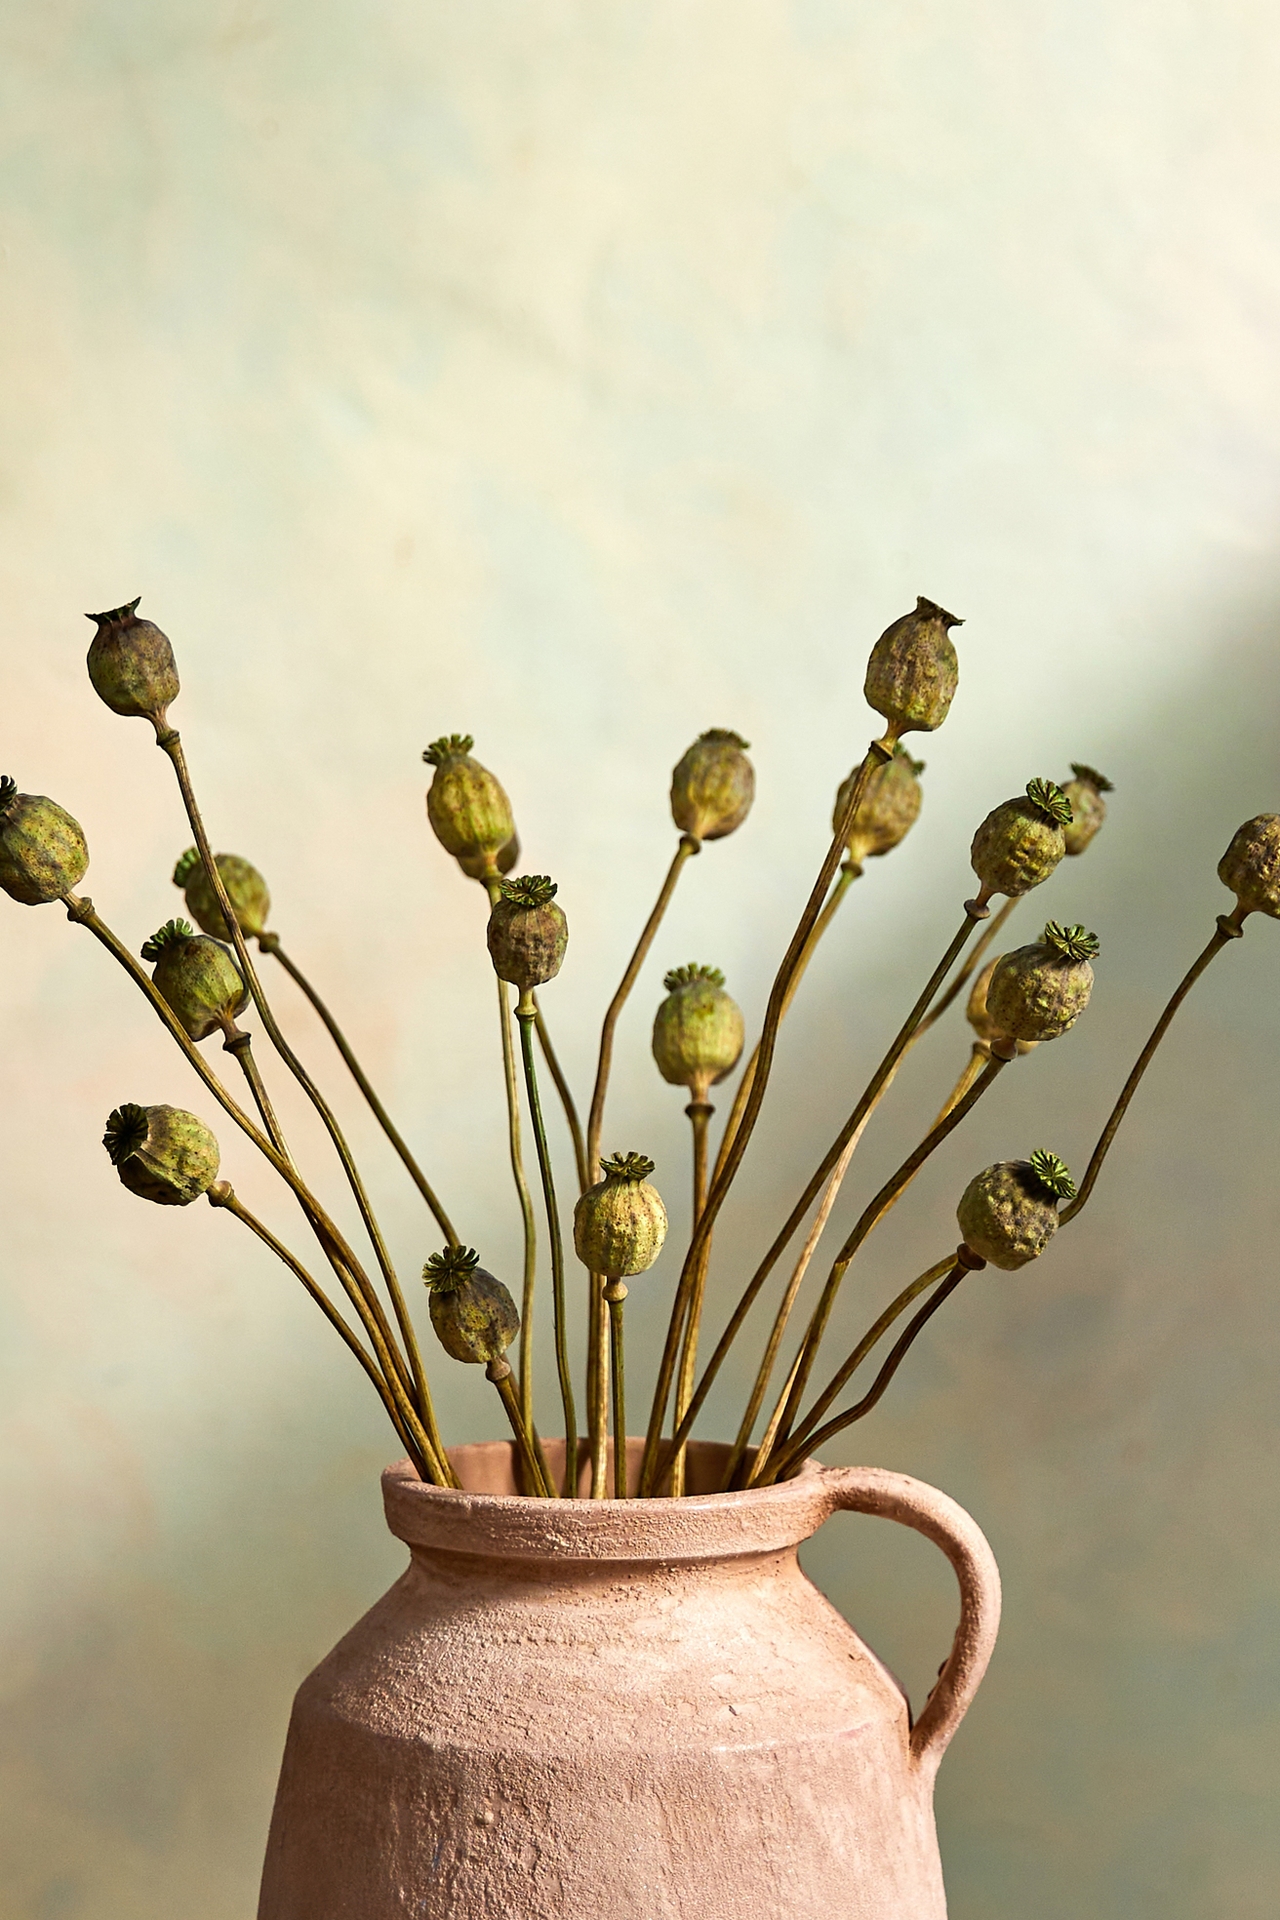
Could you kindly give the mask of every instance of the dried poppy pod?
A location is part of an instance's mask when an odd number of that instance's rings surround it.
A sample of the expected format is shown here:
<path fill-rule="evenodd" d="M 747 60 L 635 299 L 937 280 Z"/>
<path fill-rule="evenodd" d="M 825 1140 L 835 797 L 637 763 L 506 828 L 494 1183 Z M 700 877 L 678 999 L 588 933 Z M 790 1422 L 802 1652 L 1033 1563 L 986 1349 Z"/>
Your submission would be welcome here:
<path fill-rule="evenodd" d="M 1002 956 L 995 956 L 979 973 L 970 992 L 966 1008 L 966 1017 L 979 1042 L 989 1048 L 997 1041 L 1010 1040 L 1010 1036 L 1001 1033 L 990 1016 L 987 999 L 990 982 Z M 1029 1053 L 1038 1042 L 1019 1040 L 1013 1043 L 1018 1054 Z"/>
<path fill-rule="evenodd" d="M 1223 884 L 1237 896 L 1239 919 L 1257 910 L 1270 917 L 1280 917 L 1280 814 L 1262 814 L 1246 822 L 1236 831 L 1218 866 L 1218 875 Z"/>
<path fill-rule="evenodd" d="M 652 1160 L 635 1152 L 615 1155 L 602 1161 L 603 1178 L 580 1196 L 574 1212 L 574 1245 L 580 1259 L 590 1272 L 612 1279 L 624 1279 L 649 1269 L 659 1257 L 667 1232 L 667 1217 L 662 1198 L 645 1177 L 655 1169 Z"/>
<path fill-rule="evenodd" d="M 479 1265 L 476 1250 L 452 1246 L 430 1256 L 422 1273 L 429 1290 L 429 1308 L 432 1325 L 442 1345 L 453 1358 L 466 1363 L 481 1364 L 499 1361 L 520 1330 L 520 1316 L 508 1287 Z"/>
<path fill-rule="evenodd" d="M 237 855 L 224 853 L 215 856 L 215 863 L 236 919 L 246 937 L 257 938 L 265 931 L 271 903 L 267 884 L 261 873 L 248 861 Z M 198 925 L 207 933 L 219 939 L 230 938 L 230 930 L 196 848 L 191 847 L 179 858 L 172 875 L 173 884 L 183 890 L 185 905 Z"/>
<path fill-rule="evenodd" d="M 515 831 L 510 801 L 497 778 L 471 756 L 473 736 L 456 734 L 439 738 L 424 751 L 423 760 L 435 769 L 426 800 L 429 822 L 442 847 L 461 862 L 471 878 L 488 879 L 503 871 L 498 858 L 514 839 Z"/>
<path fill-rule="evenodd" d="M 107 706 L 118 715 L 150 718 L 159 730 L 163 727 L 168 709 L 181 690 L 172 647 L 166 635 L 151 621 L 137 618 L 138 598 L 122 607 L 86 617 L 98 623 L 86 660 L 92 685 Z"/>
<path fill-rule="evenodd" d="M 744 821 L 754 800 L 755 772 L 745 753 L 749 743 L 732 730 L 710 729 L 699 736 L 673 769 L 670 801 L 673 820 L 681 831 L 699 842 L 717 839 L 735 831 Z"/>
<path fill-rule="evenodd" d="M 745 1033 L 742 1010 L 724 988 L 724 973 L 714 968 L 692 964 L 674 969 L 663 978 L 667 996 L 660 1005 L 653 1025 L 652 1052 L 661 1075 L 669 1083 L 687 1088 L 695 1101 L 705 1102 L 709 1088 L 724 1078 L 735 1067 L 743 1049 Z"/>
<path fill-rule="evenodd" d="M 987 1013 L 998 1033 L 1013 1040 L 1041 1042 L 1058 1037 L 1072 1026 L 1088 1004 L 1094 978 L 1089 959 L 1099 952 L 1097 937 L 1080 925 L 1064 926 L 1049 920 L 1040 941 L 1015 950 L 997 960 L 987 990 Z"/>
<path fill-rule="evenodd" d="M 1065 851 L 1068 856 L 1076 856 L 1082 853 L 1099 831 L 1105 820 L 1107 809 L 1103 796 L 1113 790 L 1113 783 L 1096 770 L 1082 763 L 1071 763 L 1073 779 L 1065 784 L 1061 790 L 1071 809 L 1072 819 L 1064 828 Z"/>
<path fill-rule="evenodd" d="M 22 904 L 44 904 L 60 899 L 78 884 L 88 866 L 87 846 L 82 829 L 70 814 L 46 796 L 20 794 L 14 781 L 8 775 L 0 779 L 0 888 Z"/>
<path fill-rule="evenodd" d="M 1049 877 L 1066 853 L 1064 830 L 1072 821 L 1071 807 L 1060 789 L 1051 781 L 1035 779 L 1028 782 L 1024 795 L 1017 796 L 995 808 L 979 826 L 971 844 L 971 863 L 987 898 L 996 893 L 1015 897 L 1026 893 Z"/>
<path fill-rule="evenodd" d="M 487 929 L 487 941 L 496 974 L 525 992 L 556 977 L 562 965 L 568 941 L 567 920 L 561 908 L 555 904 L 556 884 L 543 874 L 502 881 L 500 895 L 492 907 Z"/>
<path fill-rule="evenodd" d="M 902 841 L 919 816 L 923 797 L 919 779 L 925 762 L 915 760 L 905 748 L 898 744 L 891 760 L 875 767 L 869 775 L 863 797 L 846 836 L 846 845 L 852 865 L 859 869 L 866 858 L 885 855 Z M 840 785 L 833 814 L 832 830 L 837 832 L 860 768 L 855 768 Z"/>
<path fill-rule="evenodd" d="M 892 623 L 875 643 L 868 664 L 863 693 L 869 705 L 886 719 L 894 738 L 909 731 L 934 731 L 946 718 L 958 685 L 958 659 L 948 631 L 964 622 L 925 597 L 918 597 L 915 610 Z"/>
<path fill-rule="evenodd" d="M 142 946 L 141 958 L 154 963 L 153 982 L 191 1040 L 200 1041 L 218 1029 L 230 1036 L 238 1015 L 246 1006 L 250 994 L 232 953 L 215 939 L 195 932 L 188 922 L 179 919 L 168 922 Z"/>
<path fill-rule="evenodd" d="M 134 1194 L 158 1204 L 185 1206 L 202 1196 L 217 1178 L 220 1161 L 218 1142 L 212 1132 L 195 1114 L 163 1104 L 144 1107 L 130 1102 L 113 1110 L 107 1122 L 102 1142 L 124 1186 Z"/>
<path fill-rule="evenodd" d="M 1000 1163 L 987 1168 L 968 1183 L 956 1211 L 965 1246 L 1002 1271 L 1015 1271 L 1040 1256 L 1059 1225 L 1058 1201 L 1075 1198 L 1076 1186 L 1064 1162 L 1054 1155 L 1038 1149 L 1027 1162 Z"/>

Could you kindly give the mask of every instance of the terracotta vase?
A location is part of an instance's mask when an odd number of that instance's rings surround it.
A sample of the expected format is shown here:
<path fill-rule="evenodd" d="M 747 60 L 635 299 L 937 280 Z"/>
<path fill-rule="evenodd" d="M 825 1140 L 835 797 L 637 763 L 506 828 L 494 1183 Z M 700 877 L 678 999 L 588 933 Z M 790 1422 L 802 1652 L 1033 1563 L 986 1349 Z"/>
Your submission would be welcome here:
<path fill-rule="evenodd" d="M 750 1492 L 699 1494 L 724 1466 L 725 1448 L 702 1443 L 691 1448 L 690 1497 L 639 1502 L 550 1502 L 515 1496 L 509 1443 L 458 1447 L 451 1456 L 465 1491 L 426 1487 L 404 1461 L 382 1476 L 388 1526 L 411 1550 L 408 1570 L 305 1681 L 296 1696 L 268 1843 L 258 1920 L 895 1920 L 943 1920 L 945 1903 L 931 1801 L 937 1765 L 982 1677 L 998 1627 L 1000 1579 L 977 1525 L 948 1497 L 908 1477 L 876 1469 L 807 1466 L 791 1482 Z M 959 1576 L 961 1619 L 950 1654 L 916 1724 L 895 1679 L 799 1570 L 796 1549 L 837 1509 L 884 1515 L 918 1530 L 941 1546 Z"/>

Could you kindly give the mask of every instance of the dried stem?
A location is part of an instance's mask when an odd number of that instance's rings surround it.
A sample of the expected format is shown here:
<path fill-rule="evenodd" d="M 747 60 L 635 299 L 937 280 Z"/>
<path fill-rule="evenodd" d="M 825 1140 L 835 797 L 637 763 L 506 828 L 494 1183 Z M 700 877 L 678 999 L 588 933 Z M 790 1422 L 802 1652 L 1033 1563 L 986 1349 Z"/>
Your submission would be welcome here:
<path fill-rule="evenodd" d="M 535 992 L 533 996 L 538 1041 L 561 1102 L 572 1143 L 579 1191 L 584 1191 L 591 1182 L 588 1175 L 585 1140 L 571 1089 L 554 1049 L 546 1021 Z"/>
<path fill-rule="evenodd" d="M 1220 916 L 1214 934 L 1184 977 L 1167 1004 L 1127 1080 L 1098 1141 L 1075 1199 L 1059 1213 L 1060 1224 L 1075 1217 L 1087 1202 L 1104 1161 L 1139 1083 L 1181 1004 L 1209 964 L 1230 941 L 1243 933 L 1243 916 L 1239 907 L 1230 915 Z"/>
<path fill-rule="evenodd" d="M 1016 895 L 1008 898 L 986 927 L 954 978 L 948 985 L 920 1023 L 915 1038 L 919 1039 L 949 1008 L 972 977 L 1019 902 L 1026 895 Z"/>
<path fill-rule="evenodd" d="M 263 991 L 246 942 L 215 861 L 196 798 L 178 731 L 157 724 L 157 743 L 171 760 L 204 871 L 224 916 L 243 975 L 265 1029 L 274 1047 L 310 1100 L 332 1140 L 374 1251 L 398 1324 L 414 1382 L 418 1409 L 438 1460 L 445 1461 L 445 1450 L 438 1428 L 419 1345 L 399 1281 L 359 1172 L 335 1115 L 283 1035 Z"/>
<path fill-rule="evenodd" d="M 778 1460 L 771 1476 L 774 1480 L 789 1477 L 807 1457 L 845 1428 L 868 1415 L 883 1396 L 910 1347 L 928 1322 L 961 1283 L 967 1269 L 958 1265 L 912 1319 L 891 1351 L 868 1393 L 853 1408 L 831 1420 L 803 1443 L 794 1443 L 791 1449 Z"/>
<path fill-rule="evenodd" d="M 768 1085 L 782 1016 L 792 984 L 825 903 L 845 846 L 848 833 L 874 768 L 891 760 L 897 735 L 891 726 L 883 740 L 872 742 L 850 786 L 848 800 L 795 931 L 774 980 L 766 1009 L 751 1088 L 732 1142 L 712 1183 L 679 1278 L 647 1431 L 640 1486 L 641 1495 L 651 1493 L 666 1412 L 676 1367 L 680 1336 L 689 1302 L 707 1262 L 714 1225 L 747 1149 Z"/>
<path fill-rule="evenodd" d="M 228 1183 L 219 1181 L 209 1188 L 206 1197 L 212 1206 L 225 1210 L 249 1228 L 282 1262 L 302 1284 L 369 1376 L 400 1439 L 422 1478 L 427 1478 L 425 1463 L 401 1416 L 382 1372 L 320 1286 L 286 1246 L 244 1206 Z"/>
<path fill-rule="evenodd" d="M 521 993 L 516 1012 L 520 1028 L 524 1075 L 538 1158 L 550 1241 L 555 1349 L 565 1424 L 565 1464 L 564 1497 L 576 1497 L 578 1457 L 576 1414 L 568 1354 L 563 1242 L 551 1160 L 537 1081 L 534 1033 L 537 1015 L 530 992 Z"/>
<path fill-rule="evenodd" d="M 272 954 L 298 986 L 323 1023 L 377 1121 L 436 1220 L 449 1245 L 459 1245 L 458 1236 L 447 1214 L 403 1137 L 395 1126 L 358 1061 L 336 1020 L 310 981 L 282 947 L 278 935 L 265 932 L 258 940 L 260 950 Z"/>
<path fill-rule="evenodd" d="M 236 1059 L 243 1073 L 260 1116 L 272 1142 L 283 1157 L 292 1161 L 292 1157 L 275 1113 L 252 1050 L 250 1035 L 236 1027 L 232 1022 L 223 1043 L 224 1051 L 230 1052 Z"/>
<path fill-rule="evenodd" d="M 625 1400 L 624 1331 L 623 1309 L 629 1289 L 622 1280 L 612 1280 L 605 1286 L 603 1297 L 608 1306 L 613 1404 L 614 1468 L 614 1499 L 624 1500 L 628 1498 L 627 1471 L 627 1430 Z"/>
<path fill-rule="evenodd" d="M 520 1343 L 519 1348 L 519 1393 L 523 1416 L 530 1425 L 533 1419 L 533 1314 L 536 1280 L 536 1223 L 532 1199 L 524 1169 L 516 1062 L 511 1027 L 511 1009 L 507 983 L 496 979 L 499 1009 L 508 1127 L 509 1160 L 521 1214 L 523 1257 Z"/>
<path fill-rule="evenodd" d="M 487 1363 L 486 1376 L 497 1388 L 514 1435 L 522 1462 L 525 1487 L 536 1497 L 555 1498 L 554 1486 L 544 1469 L 545 1457 L 535 1443 L 513 1383 L 511 1366 L 503 1357 Z"/>
<path fill-rule="evenodd" d="M 675 1416 L 678 1424 L 687 1409 L 693 1390 L 699 1332 L 704 1300 L 706 1269 L 704 1265 L 701 1282 L 691 1294 L 677 1378 Z M 691 1122 L 693 1151 L 693 1197 L 692 1220 L 695 1227 L 705 1205 L 708 1173 L 707 1133 L 714 1108 L 695 1088 L 693 1099 L 684 1111 Z M 684 1491 L 685 1452 L 683 1444 L 672 1452 L 669 1474 L 672 1496 L 679 1497 Z"/>

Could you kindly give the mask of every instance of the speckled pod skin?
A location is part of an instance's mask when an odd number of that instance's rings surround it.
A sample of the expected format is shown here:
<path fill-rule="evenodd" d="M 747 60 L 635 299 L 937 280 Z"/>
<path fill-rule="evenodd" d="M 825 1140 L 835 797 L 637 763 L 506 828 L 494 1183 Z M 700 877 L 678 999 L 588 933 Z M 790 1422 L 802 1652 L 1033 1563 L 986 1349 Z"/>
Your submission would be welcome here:
<path fill-rule="evenodd" d="M 22 904 L 43 904 L 57 900 L 78 884 L 88 867 L 88 851 L 83 831 L 73 817 L 48 797 L 16 793 L 12 781 L 0 785 L 0 888 Z"/>
<path fill-rule="evenodd" d="M 1048 819 L 1025 795 L 1019 795 L 995 808 L 978 827 L 971 845 L 971 864 L 980 882 L 990 893 L 1014 896 L 1025 894 L 1050 876 L 1066 853 L 1064 827 Z"/>
<path fill-rule="evenodd" d="M 180 693 L 180 683 L 172 648 L 167 636 L 152 622 L 136 617 L 137 599 L 126 606 L 89 617 L 98 623 L 87 657 L 88 675 L 97 694 L 112 711 L 123 716 L 159 719 Z"/>
<path fill-rule="evenodd" d="M 659 1192 L 645 1180 L 608 1175 L 580 1196 L 574 1212 L 574 1245 L 579 1258 L 589 1271 L 612 1279 L 628 1278 L 647 1270 L 657 1260 L 667 1233 L 667 1214 Z"/>
<path fill-rule="evenodd" d="M 1066 855 L 1070 857 L 1078 856 L 1087 848 L 1104 823 L 1107 811 L 1103 791 L 1087 773 L 1081 772 L 1063 786 L 1062 791 L 1071 807 L 1073 817 L 1071 823 L 1063 828 Z"/>
<path fill-rule="evenodd" d="M 502 1282 L 486 1270 L 477 1266 L 447 1289 L 434 1284 L 430 1289 L 429 1310 L 433 1328 L 446 1351 L 457 1361 L 481 1365 L 502 1356 L 520 1331 L 520 1317 L 511 1293 Z"/>
<path fill-rule="evenodd" d="M 722 986 L 705 977 L 676 986 L 660 1004 L 653 1024 L 652 1052 L 662 1077 L 670 1084 L 702 1090 L 722 1080 L 733 1069 L 741 1055 L 745 1036 L 743 1012 Z"/>
<path fill-rule="evenodd" d="M 1015 1271 L 1040 1256 L 1059 1224 L 1058 1202 L 1037 1183 L 1029 1162 L 1009 1162 L 990 1166 L 977 1175 L 964 1190 L 956 1213 L 964 1243 L 1000 1270 Z"/>
<path fill-rule="evenodd" d="M 1270 917 L 1280 917 L 1280 814 L 1262 814 L 1245 823 L 1237 830 L 1219 864 L 1218 875 L 1223 884 L 1233 892 L 1245 913 L 1261 912 Z"/>
<path fill-rule="evenodd" d="M 1089 960 L 1068 960 L 1042 941 L 1015 950 L 997 960 L 987 990 L 987 1014 L 1001 1034 L 1021 1042 L 1043 1042 L 1060 1036 L 1074 1024 L 1089 1002 L 1094 976 Z"/>
<path fill-rule="evenodd" d="M 568 929 L 565 915 L 554 899 L 533 907 L 502 897 L 492 907 L 487 929 L 487 943 L 494 967 L 500 978 L 526 991 L 552 980 L 560 971 L 567 947 Z"/>
<path fill-rule="evenodd" d="M 250 862 L 235 854 L 217 854 L 215 863 L 242 932 L 249 938 L 256 938 L 265 931 L 272 903 L 265 878 Z M 175 871 L 174 882 L 182 888 L 185 904 L 192 917 L 207 934 L 219 939 L 230 938 L 230 930 L 198 855 L 192 860 L 190 854 L 184 855 Z"/>
<path fill-rule="evenodd" d="M 202 1196 L 217 1177 L 220 1163 L 219 1145 L 213 1133 L 199 1118 L 189 1112 L 166 1105 L 154 1105 L 147 1108 L 127 1107 L 114 1112 L 109 1122 L 105 1141 L 122 1184 L 131 1192 L 156 1204 L 185 1206 Z M 145 1131 L 137 1145 L 131 1144 L 145 1121 Z M 129 1127 L 127 1123 L 136 1116 L 141 1116 L 136 1125 Z M 116 1121 L 123 1123 L 116 1133 Z"/>
<path fill-rule="evenodd" d="M 510 802 L 498 779 L 465 750 L 442 750 L 426 799 L 429 822 L 440 844 L 453 856 L 479 864 L 480 872 L 472 878 L 496 870 L 496 856 L 512 841 L 515 831 Z M 439 743 L 427 751 L 434 754 L 444 743 Z"/>
<path fill-rule="evenodd" d="M 864 795 L 845 841 L 851 860 L 859 867 L 867 857 L 882 856 L 899 844 L 915 823 L 921 810 L 922 791 L 918 775 L 924 766 L 900 747 L 888 763 L 875 767 L 869 777 Z M 856 767 L 840 785 L 833 812 L 832 830 L 837 832 L 857 773 Z"/>
<path fill-rule="evenodd" d="M 502 876 L 509 874 L 518 862 L 520 855 L 520 843 L 517 835 L 513 833 L 510 839 L 500 848 L 495 856 L 483 853 L 456 855 L 458 865 L 467 877 L 479 881 L 490 878 L 495 867 L 498 874 Z"/>
<path fill-rule="evenodd" d="M 698 738 L 673 769 L 670 801 L 673 820 L 681 831 L 700 841 L 714 840 L 734 832 L 744 821 L 754 800 L 755 782 L 754 769 L 744 750 L 747 744 L 735 732 L 713 728 Z"/>
<path fill-rule="evenodd" d="M 868 665 L 863 692 L 869 705 L 899 732 L 936 730 L 945 720 L 958 685 L 958 660 L 948 629 L 964 623 L 928 599 L 919 596 L 915 610 L 892 623 L 874 644 Z"/>
<path fill-rule="evenodd" d="M 781 1485 L 721 1494 L 727 1447 L 692 1443 L 685 1499 L 554 1500 L 519 1497 L 511 1445 L 489 1442 L 450 1450 L 461 1491 L 424 1485 L 405 1461 L 383 1475 L 387 1522 L 412 1555 L 403 1575 L 302 1684 L 294 1703 L 263 1873 L 257 1920 L 696 1920 L 946 1920 L 932 1801 L 938 1765 L 980 1682 L 998 1631 L 1000 1576 L 980 1529 L 951 1499 L 918 1481 L 876 1468 L 805 1466 Z M 960 1623 L 938 1679 L 915 1719 L 899 1683 L 800 1570 L 796 1548 L 839 1510 L 877 1515 L 916 1529 L 948 1555 L 960 1588 Z M 563 1442 L 545 1443 L 556 1485 L 563 1468 Z M 629 1483 L 635 1487 L 643 1442 L 628 1444 Z"/>
<path fill-rule="evenodd" d="M 152 977 L 156 987 L 193 1041 L 200 1041 L 235 1019 L 248 1003 L 249 991 L 229 950 L 210 936 L 194 934 L 169 941 L 157 957 Z"/>
<path fill-rule="evenodd" d="M 996 956 L 983 968 L 974 981 L 966 1007 L 966 1017 L 978 1040 L 987 1046 L 996 1040 L 1013 1038 L 1001 1033 L 990 1016 L 987 1001 L 990 982 L 1002 956 Z M 1029 1053 L 1037 1043 L 1029 1041 L 1016 1041 L 1018 1054 Z"/>

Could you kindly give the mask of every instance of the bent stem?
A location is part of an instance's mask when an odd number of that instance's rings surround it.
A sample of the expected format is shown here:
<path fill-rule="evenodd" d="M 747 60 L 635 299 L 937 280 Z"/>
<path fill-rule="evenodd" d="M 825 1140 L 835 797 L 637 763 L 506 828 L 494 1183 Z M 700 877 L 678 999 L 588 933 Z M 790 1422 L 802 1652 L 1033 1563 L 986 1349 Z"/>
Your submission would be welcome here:
<path fill-rule="evenodd" d="M 203 868 L 226 922 L 239 964 L 266 1032 L 276 1050 L 313 1105 L 333 1143 L 374 1251 L 402 1337 L 413 1380 L 418 1410 L 438 1459 L 445 1463 L 445 1449 L 438 1428 L 418 1340 L 385 1241 L 344 1134 L 328 1104 L 283 1035 L 263 991 L 246 942 L 214 858 L 195 794 L 178 731 L 156 722 L 157 743 L 171 760 Z"/>
<path fill-rule="evenodd" d="M 936 1002 L 921 1021 L 917 1030 L 917 1040 L 947 1011 L 972 977 L 1019 902 L 1026 895 L 1016 895 L 1008 898 L 985 929 L 954 978 L 945 988 Z"/>
<path fill-rule="evenodd" d="M 1075 1199 L 1059 1213 L 1060 1224 L 1072 1220 L 1087 1202 L 1116 1134 L 1140 1082 L 1180 1006 L 1209 964 L 1230 941 L 1242 935 L 1244 914 L 1238 905 L 1232 914 L 1219 916 L 1215 932 L 1173 993 L 1127 1080 L 1098 1141 Z"/>
<path fill-rule="evenodd" d="M 535 1213 L 524 1169 L 516 1062 L 511 1031 L 511 1011 L 507 983 L 496 979 L 498 997 L 508 1129 L 509 1160 L 521 1215 L 523 1248 L 521 1318 L 519 1354 L 519 1394 L 523 1418 L 531 1425 L 533 1418 L 533 1310 L 535 1294 L 537 1253 Z"/>
<path fill-rule="evenodd" d="M 410 1435 L 384 1377 L 374 1361 L 323 1290 L 297 1258 L 240 1200 L 229 1183 L 218 1181 L 207 1190 L 206 1197 L 211 1206 L 224 1210 L 240 1221 L 268 1247 L 300 1282 L 354 1355 L 374 1385 L 400 1441 L 423 1479 L 428 1478 L 425 1462 L 417 1443 Z"/>
<path fill-rule="evenodd" d="M 515 1011 L 521 1032 L 521 1046 L 525 1081 L 537 1152 L 550 1242 L 555 1350 L 564 1415 L 566 1447 L 564 1497 L 576 1497 L 578 1457 L 576 1414 L 568 1355 L 563 1244 L 552 1166 L 539 1093 L 534 1046 L 534 1028 L 537 1016 L 530 992 L 522 992 Z"/>
<path fill-rule="evenodd" d="M 700 1324 L 704 1302 L 706 1269 L 704 1264 L 700 1282 L 691 1295 L 677 1379 L 675 1416 L 677 1425 L 687 1410 L 693 1389 Z M 705 1205 L 708 1169 L 707 1132 L 714 1108 L 703 1096 L 700 1089 L 695 1089 L 693 1099 L 685 1110 L 692 1127 L 693 1161 L 693 1196 L 692 1219 L 695 1226 Z M 677 1498 L 684 1493 L 685 1450 L 682 1443 L 671 1454 L 669 1474 L 672 1495 Z"/>
<path fill-rule="evenodd" d="M 789 1394 L 778 1443 L 785 1444 L 798 1411 L 841 1284 L 857 1252 L 934 1150 L 960 1123 L 1009 1063 L 1001 1056 L 993 1056 L 970 1091 L 944 1115 L 866 1207 L 838 1253 L 803 1340 L 801 1363 Z M 837 1383 L 827 1388 L 799 1431 L 807 1431 L 830 1403 L 844 1378 L 837 1374 Z"/>
<path fill-rule="evenodd" d="M 579 1192 L 584 1191 L 591 1182 L 588 1174 L 585 1140 L 570 1086 L 554 1050 L 546 1020 L 535 992 L 532 997 L 536 1016 L 536 1032 L 543 1055 L 559 1096 L 572 1142 Z"/>
<path fill-rule="evenodd" d="M 883 1396 L 911 1346 L 930 1320 L 960 1284 L 967 1269 L 960 1264 L 951 1273 L 909 1323 L 891 1351 L 871 1388 L 861 1401 L 845 1413 L 834 1418 L 802 1444 L 797 1444 L 778 1461 L 772 1476 L 775 1481 L 789 1477 L 807 1457 L 844 1429 L 869 1414 Z"/>
<path fill-rule="evenodd" d="M 458 1237 L 447 1214 L 403 1137 L 395 1126 L 331 1012 L 310 981 L 283 948 L 276 933 L 263 933 L 258 940 L 259 950 L 272 954 L 301 991 L 321 1020 L 381 1128 L 437 1222 L 449 1245 L 459 1245 Z"/>
<path fill-rule="evenodd" d="M 701 840 L 683 833 L 656 901 L 603 1019 L 596 1074 L 589 1111 L 585 1153 L 585 1187 L 598 1178 L 605 1105 L 617 1024 L 664 917 L 681 874 L 689 859 L 701 851 Z M 591 1497 L 602 1498 L 605 1492 L 608 1416 L 606 1334 L 600 1292 L 603 1276 L 591 1275 L 588 1338 L 588 1426 L 592 1466 Z"/>
<path fill-rule="evenodd" d="M 663 1352 L 647 1430 L 640 1485 L 642 1496 L 651 1492 L 677 1359 L 679 1341 L 689 1302 L 707 1262 L 716 1219 L 729 1192 L 752 1135 L 768 1085 L 782 1016 L 791 986 L 827 897 L 852 824 L 874 766 L 888 764 L 896 744 L 897 730 L 891 725 L 883 739 L 872 742 L 850 786 L 848 801 L 771 988 L 759 1044 L 753 1081 L 736 1131 L 718 1173 L 714 1177 L 680 1275 Z"/>
<path fill-rule="evenodd" d="M 628 1289 L 624 1281 L 617 1279 L 608 1282 L 604 1289 L 603 1298 L 608 1307 L 613 1405 L 614 1467 L 614 1498 L 620 1500 L 628 1499 L 627 1470 L 627 1431 L 625 1401 L 624 1330 L 623 1311 Z"/>
<path fill-rule="evenodd" d="M 698 1387 L 683 1424 L 687 1435 L 731 1346 L 768 1277 L 851 1142 L 856 1143 L 879 1102 L 894 1077 L 916 1027 L 977 922 L 986 916 L 986 904 L 979 898 L 966 903 L 965 918 L 841 1130 L 745 1288 Z M 650 1490 L 656 1458 L 656 1441 L 648 1480 L 642 1481 L 642 1493 Z M 713 1180 L 708 1209 L 714 1204 L 716 1184 Z"/>
<path fill-rule="evenodd" d="M 511 1364 L 499 1356 L 486 1365 L 486 1378 L 496 1386 L 516 1441 L 522 1464 L 525 1487 L 536 1497 L 555 1498 L 555 1489 L 544 1469 L 544 1457 L 527 1424 L 512 1379 Z"/>

